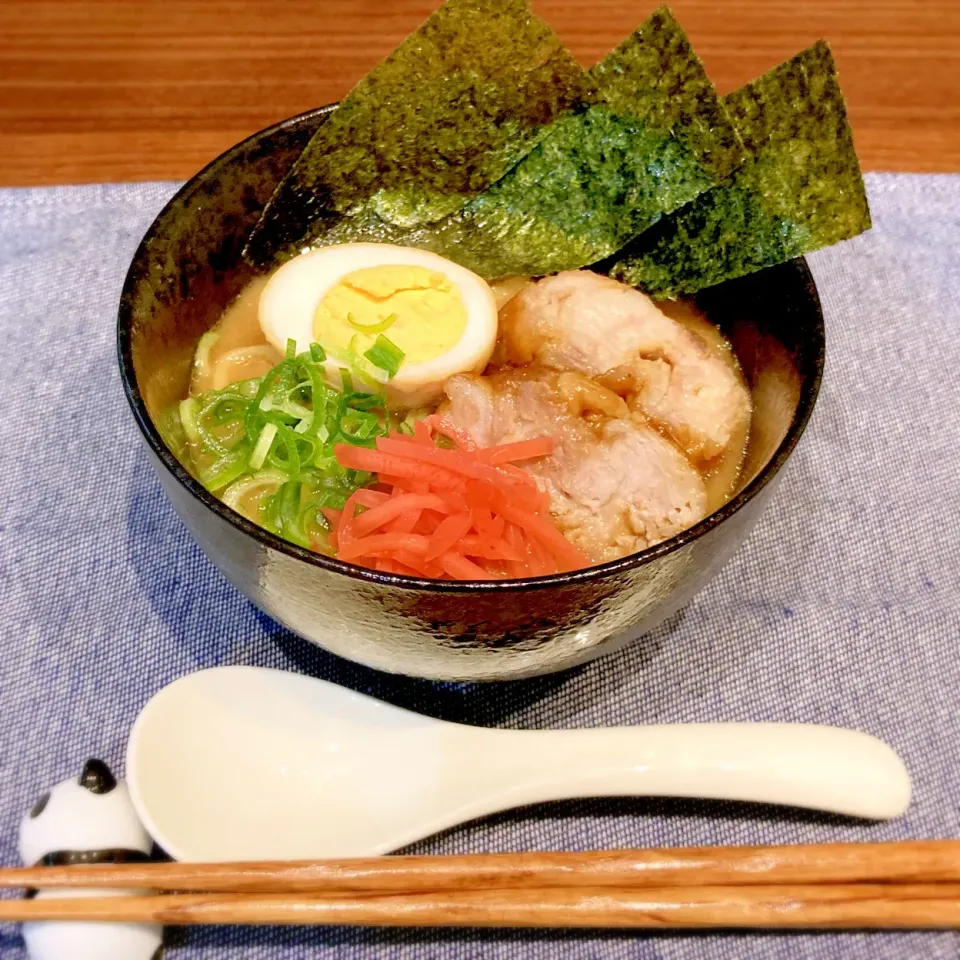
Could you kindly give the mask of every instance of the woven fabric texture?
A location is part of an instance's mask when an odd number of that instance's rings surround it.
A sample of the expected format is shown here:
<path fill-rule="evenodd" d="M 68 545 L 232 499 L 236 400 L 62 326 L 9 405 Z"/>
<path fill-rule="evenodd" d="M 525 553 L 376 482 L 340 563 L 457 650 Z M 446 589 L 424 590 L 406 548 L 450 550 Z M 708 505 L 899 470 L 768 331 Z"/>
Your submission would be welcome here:
<path fill-rule="evenodd" d="M 0 209 L 0 863 L 15 863 L 18 818 L 51 783 L 78 773 L 86 756 L 102 756 L 120 772 L 129 727 L 141 705 L 162 686 L 190 671 L 217 664 L 257 664 L 311 673 L 428 714 L 484 725 L 539 728 L 689 721 L 805 720 L 859 728 L 886 739 L 902 754 L 915 780 L 915 799 L 906 817 L 885 825 L 868 825 L 812 814 L 741 805 L 641 799 L 569 802 L 503 814 L 426 841 L 416 849 L 442 853 L 703 844 L 760 844 L 960 836 L 960 444 L 960 176 L 872 175 L 868 180 L 875 227 L 860 238 L 810 257 L 825 309 L 828 339 L 826 380 L 812 422 L 757 530 L 721 574 L 678 615 L 629 650 L 561 675 L 502 685 L 443 685 L 385 676 L 330 656 L 290 635 L 240 596 L 203 557 L 164 498 L 122 394 L 115 356 L 115 312 L 124 273 L 138 241 L 176 185 L 158 184 L 1 191 Z M 409 930 L 200 928 L 171 936 L 170 957 L 182 960 L 253 960 L 300 957 L 387 960 L 573 960 L 742 958 L 871 960 L 960 957 L 960 940 L 955 934 L 659 934 Z M 18 960 L 25 956 L 17 928 L 0 926 L 0 958 Z"/>

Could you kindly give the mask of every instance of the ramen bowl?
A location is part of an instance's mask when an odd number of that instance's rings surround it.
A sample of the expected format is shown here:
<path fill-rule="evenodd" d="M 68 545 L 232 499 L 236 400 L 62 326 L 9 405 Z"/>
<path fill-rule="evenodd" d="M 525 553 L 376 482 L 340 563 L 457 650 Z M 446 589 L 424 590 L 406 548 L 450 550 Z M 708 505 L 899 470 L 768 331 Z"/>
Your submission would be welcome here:
<path fill-rule="evenodd" d="M 211 562 L 260 609 L 299 636 L 341 656 L 383 671 L 440 680 L 506 680 L 566 669 L 637 640 L 685 604 L 718 570 L 747 537 L 774 491 L 778 477 L 801 436 L 816 400 L 824 362 L 823 317 L 814 282 L 802 259 L 704 290 L 695 303 L 732 343 L 753 396 L 754 413 L 744 466 L 735 493 L 721 508 L 681 534 L 641 552 L 598 566 L 537 579 L 464 583 L 395 576 L 360 567 L 295 546 L 247 520 L 202 488 L 164 439 L 163 419 L 186 393 L 197 342 L 256 273 L 241 255 L 245 240 L 273 190 L 332 107 L 324 107 L 275 125 L 232 147 L 189 181 L 156 218 L 136 251 L 123 288 L 118 323 L 119 364 L 126 394 L 161 484 L 177 513 Z"/>

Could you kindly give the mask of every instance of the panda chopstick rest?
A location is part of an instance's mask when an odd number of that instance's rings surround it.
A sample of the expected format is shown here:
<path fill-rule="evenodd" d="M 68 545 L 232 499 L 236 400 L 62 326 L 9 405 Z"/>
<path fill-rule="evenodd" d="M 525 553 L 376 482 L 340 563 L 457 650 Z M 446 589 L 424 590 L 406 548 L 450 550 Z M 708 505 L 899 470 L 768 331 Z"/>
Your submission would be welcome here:
<path fill-rule="evenodd" d="M 20 858 L 27 866 L 142 862 L 150 859 L 154 843 L 141 824 L 131 803 L 126 785 L 118 783 L 104 761 L 89 759 L 79 777 L 59 783 L 37 801 L 21 822 L 19 841 Z M 155 960 L 161 956 L 162 927 L 155 924 L 68 922 L 32 922 L 23 924 L 23 937 L 31 960 Z M 27 894 L 43 898 L 107 896 L 131 896 L 148 891 L 69 888 L 53 888 Z"/>

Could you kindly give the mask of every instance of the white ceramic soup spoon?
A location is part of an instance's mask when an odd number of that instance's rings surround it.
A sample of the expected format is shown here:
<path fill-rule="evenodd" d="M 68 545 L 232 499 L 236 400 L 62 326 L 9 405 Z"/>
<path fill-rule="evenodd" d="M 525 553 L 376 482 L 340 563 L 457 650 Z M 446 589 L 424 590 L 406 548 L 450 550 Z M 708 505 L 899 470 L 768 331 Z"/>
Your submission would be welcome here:
<path fill-rule="evenodd" d="M 183 677 L 157 693 L 141 712 L 130 735 L 126 763 L 131 798 L 147 830 L 173 858 L 188 861 L 332 858 L 383 854 L 463 821 L 511 807 L 560 798 L 612 796 L 672 796 L 754 801 L 798 806 L 883 820 L 902 814 L 910 801 L 910 781 L 902 762 L 889 746 L 866 734 L 822 726 L 795 724 L 699 724 L 551 731 L 521 731 L 481 728 L 444 722 L 398 708 L 325 681 L 282 671 L 236 666 L 209 669 Z"/>

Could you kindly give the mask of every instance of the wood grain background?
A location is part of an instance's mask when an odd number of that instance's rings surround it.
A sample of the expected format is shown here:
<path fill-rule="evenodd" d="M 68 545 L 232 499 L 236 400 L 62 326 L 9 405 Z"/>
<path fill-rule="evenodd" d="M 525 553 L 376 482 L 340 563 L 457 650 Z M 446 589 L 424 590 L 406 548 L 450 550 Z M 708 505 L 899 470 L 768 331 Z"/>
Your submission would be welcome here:
<path fill-rule="evenodd" d="M 0 185 L 185 178 L 232 143 L 279 119 L 339 98 L 439 4 L 434 0 L 0 0 Z M 960 171 L 960 0 L 674 0 L 673 7 L 722 94 L 738 87 L 822 36 L 831 42 L 838 62 L 859 150 L 866 170 Z M 594 62 L 632 30 L 657 3 L 628 0 L 533 0 L 534 10 L 545 17 L 586 66 Z"/>

